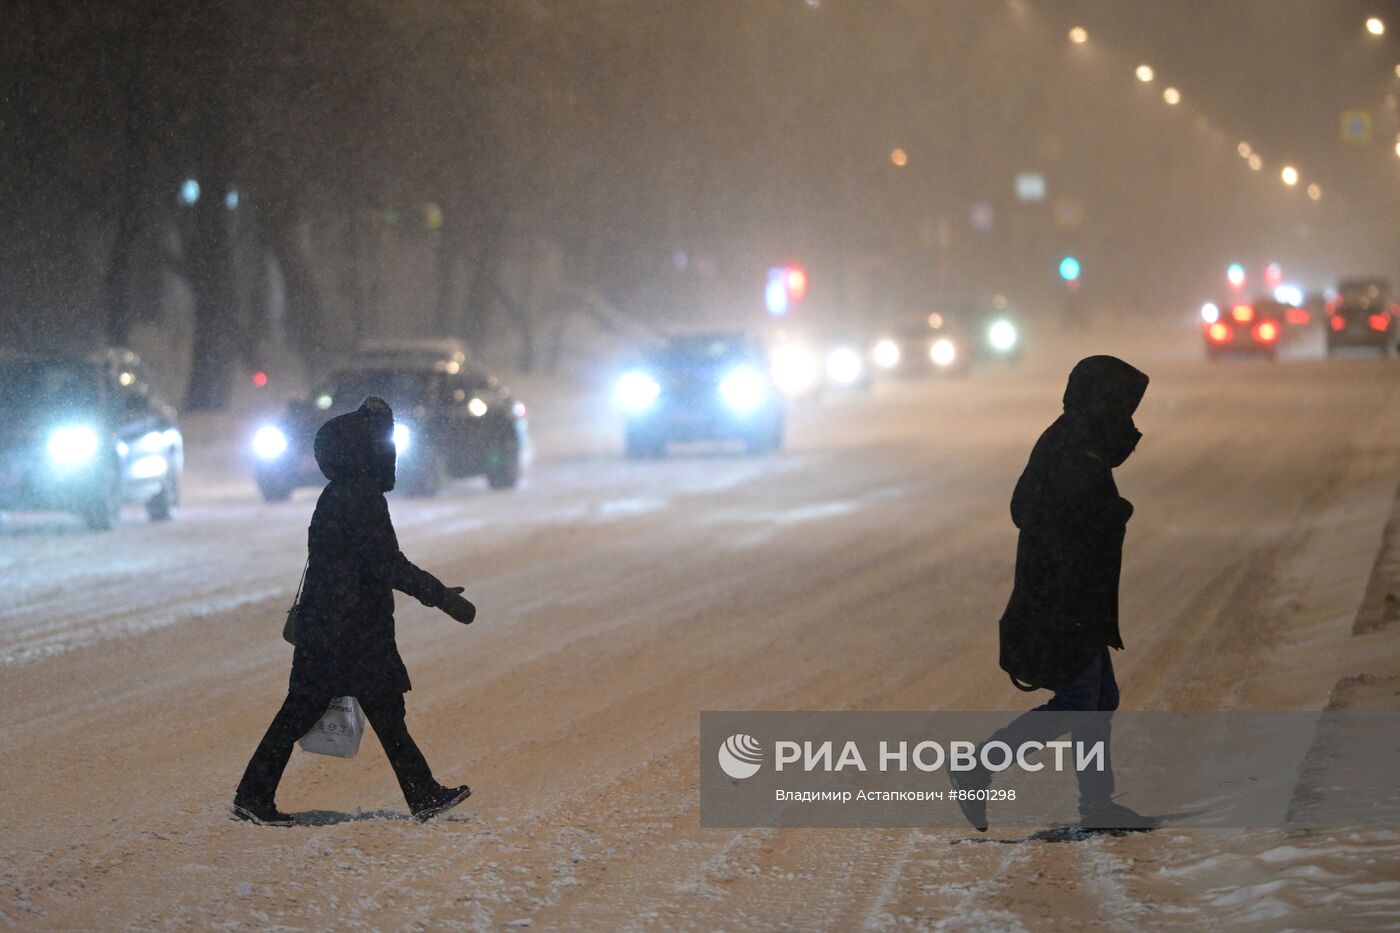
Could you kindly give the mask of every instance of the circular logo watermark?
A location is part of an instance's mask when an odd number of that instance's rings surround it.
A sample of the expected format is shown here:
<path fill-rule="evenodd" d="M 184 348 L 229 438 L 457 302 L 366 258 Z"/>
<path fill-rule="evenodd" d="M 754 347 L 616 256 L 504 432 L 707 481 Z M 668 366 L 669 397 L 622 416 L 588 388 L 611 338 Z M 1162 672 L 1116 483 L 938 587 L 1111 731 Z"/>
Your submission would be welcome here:
<path fill-rule="evenodd" d="M 751 735 L 741 733 L 732 735 L 723 743 L 718 752 L 718 761 L 725 774 L 734 779 L 745 779 L 754 775 L 761 767 L 763 756 L 761 744 Z"/>

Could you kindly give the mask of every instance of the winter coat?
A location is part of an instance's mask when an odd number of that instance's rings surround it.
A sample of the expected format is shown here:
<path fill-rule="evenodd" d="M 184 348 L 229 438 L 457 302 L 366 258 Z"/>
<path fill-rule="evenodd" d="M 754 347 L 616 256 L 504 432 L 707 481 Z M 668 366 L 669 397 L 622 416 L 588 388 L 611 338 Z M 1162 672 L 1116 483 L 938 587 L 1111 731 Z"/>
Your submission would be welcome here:
<path fill-rule="evenodd" d="M 448 591 L 438 579 L 411 563 L 399 549 L 384 493 L 394 485 L 394 449 L 391 442 L 392 414 L 381 400 L 370 398 L 357 411 L 329 420 L 316 435 L 315 452 L 318 464 L 330 482 L 320 496 L 308 530 L 308 561 L 290 680 L 290 691 L 334 695 L 362 696 L 409 691 L 412 686 L 395 641 L 393 590 L 399 590 L 430 606 L 440 605 Z"/>
<path fill-rule="evenodd" d="M 1064 401 L 1065 412 L 1041 435 L 1017 484 L 1011 503 L 1012 520 L 1019 530 L 1014 588 L 1000 623 L 1000 664 L 1018 685 L 1061 690 L 1105 647 L 1123 648 L 1118 621 L 1119 580 L 1126 525 L 1134 507 L 1119 495 L 1111 471 L 1131 454 L 1139 436 L 1131 418 L 1146 391 L 1148 376 L 1114 357 L 1098 356 L 1081 361 L 1071 374 Z"/>

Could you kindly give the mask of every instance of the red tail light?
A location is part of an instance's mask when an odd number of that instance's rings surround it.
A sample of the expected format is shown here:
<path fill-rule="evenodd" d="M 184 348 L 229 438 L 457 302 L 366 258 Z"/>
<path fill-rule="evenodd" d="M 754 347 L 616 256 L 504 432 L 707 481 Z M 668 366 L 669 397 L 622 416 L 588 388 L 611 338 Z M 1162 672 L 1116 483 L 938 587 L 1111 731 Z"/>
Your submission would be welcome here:
<path fill-rule="evenodd" d="M 1344 329 L 1346 325 L 1346 321 L 1341 315 L 1334 315 L 1329 318 L 1332 330 L 1336 331 L 1340 331 Z"/>
<path fill-rule="evenodd" d="M 1298 325 L 1305 325 L 1309 323 L 1310 319 L 1310 314 L 1307 309 L 1299 307 L 1289 307 L 1286 312 L 1286 319 L 1289 324 Z"/>
<path fill-rule="evenodd" d="M 1243 304 L 1232 306 L 1231 313 L 1232 318 L 1237 322 L 1243 324 L 1247 324 L 1254 320 L 1255 314 L 1255 309 L 1251 306 Z"/>
<path fill-rule="evenodd" d="M 1253 332 L 1254 336 L 1259 342 L 1267 344 L 1273 343 L 1278 339 L 1279 333 L 1279 326 L 1273 321 L 1269 320 L 1265 320 L 1256 325 Z"/>
<path fill-rule="evenodd" d="M 1228 325 L 1222 322 L 1216 322 L 1207 328 L 1208 339 L 1215 343 L 1224 343 L 1229 341 L 1232 336 L 1232 330 Z"/>
<path fill-rule="evenodd" d="M 1389 317 L 1385 314 L 1373 314 L 1368 317 L 1369 326 L 1376 331 L 1385 331 L 1389 325 Z"/>

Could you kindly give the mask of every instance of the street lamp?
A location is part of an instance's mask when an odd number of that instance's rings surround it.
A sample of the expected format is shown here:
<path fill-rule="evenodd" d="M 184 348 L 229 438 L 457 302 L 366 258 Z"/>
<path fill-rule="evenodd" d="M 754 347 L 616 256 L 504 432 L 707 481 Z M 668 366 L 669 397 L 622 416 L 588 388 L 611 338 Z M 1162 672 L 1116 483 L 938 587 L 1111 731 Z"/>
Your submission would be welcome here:
<path fill-rule="evenodd" d="M 1071 29 L 1068 35 L 1071 42 L 1077 45 L 1084 44 L 1088 39 L 1088 32 L 1082 27 L 1076 26 Z"/>
<path fill-rule="evenodd" d="M 1287 165 L 1280 171 L 1281 178 L 1285 185 L 1292 187 L 1297 184 L 1299 177 L 1297 169 L 1293 166 Z"/>
<path fill-rule="evenodd" d="M 1258 172 L 1262 167 L 1262 159 L 1257 153 L 1253 153 L 1248 158 L 1248 164 L 1251 169 Z"/>
<path fill-rule="evenodd" d="M 1367 32 L 1374 36 L 1382 36 L 1385 32 L 1385 24 L 1379 17 L 1371 17 L 1366 20 L 1366 26 Z"/>
<path fill-rule="evenodd" d="M 907 165 L 908 157 L 906 151 L 901 148 L 894 148 L 890 154 L 890 160 L 893 165 L 897 167 L 903 167 Z"/>
<path fill-rule="evenodd" d="M 1174 87 L 1167 87 L 1163 93 L 1163 100 L 1170 106 L 1175 106 L 1179 104 L 1181 99 L 1181 93 Z"/>
<path fill-rule="evenodd" d="M 1237 145 L 1237 151 L 1241 158 L 1249 159 L 1253 152 L 1252 148 L 1249 143 L 1242 141 Z"/>
<path fill-rule="evenodd" d="M 1140 64 L 1136 69 L 1135 73 L 1138 80 L 1144 83 L 1150 83 L 1154 77 L 1154 72 L 1150 65 L 1144 64 Z"/>
<path fill-rule="evenodd" d="M 1316 201 L 1320 200 L 1322 193 L 1320 186 L 1314 183 L 1309 185 L 1307 189 L 1307 194 L 1310 199 Z"/>

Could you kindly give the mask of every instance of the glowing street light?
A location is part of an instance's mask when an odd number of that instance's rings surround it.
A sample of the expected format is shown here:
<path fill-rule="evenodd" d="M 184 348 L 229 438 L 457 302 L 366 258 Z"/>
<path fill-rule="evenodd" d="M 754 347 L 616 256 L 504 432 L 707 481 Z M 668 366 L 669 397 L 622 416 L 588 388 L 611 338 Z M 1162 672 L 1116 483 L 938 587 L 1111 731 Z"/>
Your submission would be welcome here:
<path fill-rule="evenodd" d="M 1379 17 L 1371 17 L 1366 20 L 1366 28 L 1367 32 L 1374 36 L 1382 36 L 1385 32 L 1385 24 Z"/>
<path fill-rule="evenodd" d="M 1068 35 L 1071 42 L 1077 45 L 1085 44 L 1088 39 L 1088 32 L 1082 27 L 1076 26 L 1071 29 Z"/>
<path fill-rule="evenodd" d="M 1400 136 L 1397 136 L 1397 140 L 1395 146 L 1395 154 L 1400 158 Z"/>
<path fill-rule="evenodd" d="M 1307 189 L 1307 194 L 1310 199 L 1316 201 L 1320 200 L 1322 193 L 1320 186 L 1314 183 L 1309 185 Z"/>
<path fill-rule="evenodd" d="M 1154 77 L 1154 72 L 1150 65 L 1144 64 L 1140 64 L 1136 69 L 1135 73 L 1138 80 L 1144 83 L 1150 83 Z"/>
<path fill-rule="evenodd" d="M 1253 152 L 1252 148 L 1248 142 L 1242 141 L 1237 145 L 1237 151 L 1241 158 L 1247 159 L 1251 156 Z"/>
<path fill-rule="evenodd" d="M 1253 153 L 1248 158 L 1248 164 L 1251 169 L 1258 172 L 1262 167 L 1262 158 L 1257 153 Z"/>
<path fill-rule="evenodd" d="M 1179 104 L 1181 99 L 1181 93 L 1174 87 L 1167 87 L 1163 93 L 1163 98 L 1166 103 L 1171 106 L 1175 106 Z"/>
<path fill-rule="evenodd" d="M 1291 187 L 1297 184 L 1299 177 L 1298 171 L 1294 166 L 1286 165 L 1281 171 L 1280 176 L 1284 184 Z"/>
<path fill-rule="evenodd" d="M 901 148 L 894 148 L 890 154 L 890 160 L 893 165 L 897 167 L 903 167 L 907 165 L 908 159 L 906 151 Z"/>
<path fill-rule="evenodd" d="M 1242 288 L 1246 280 L 1246 274 L 1243 265 L 1239 263 L 1231 263 L 1227 269 L 1227 281 L 1234 290 L 1238 290 Z"/>

